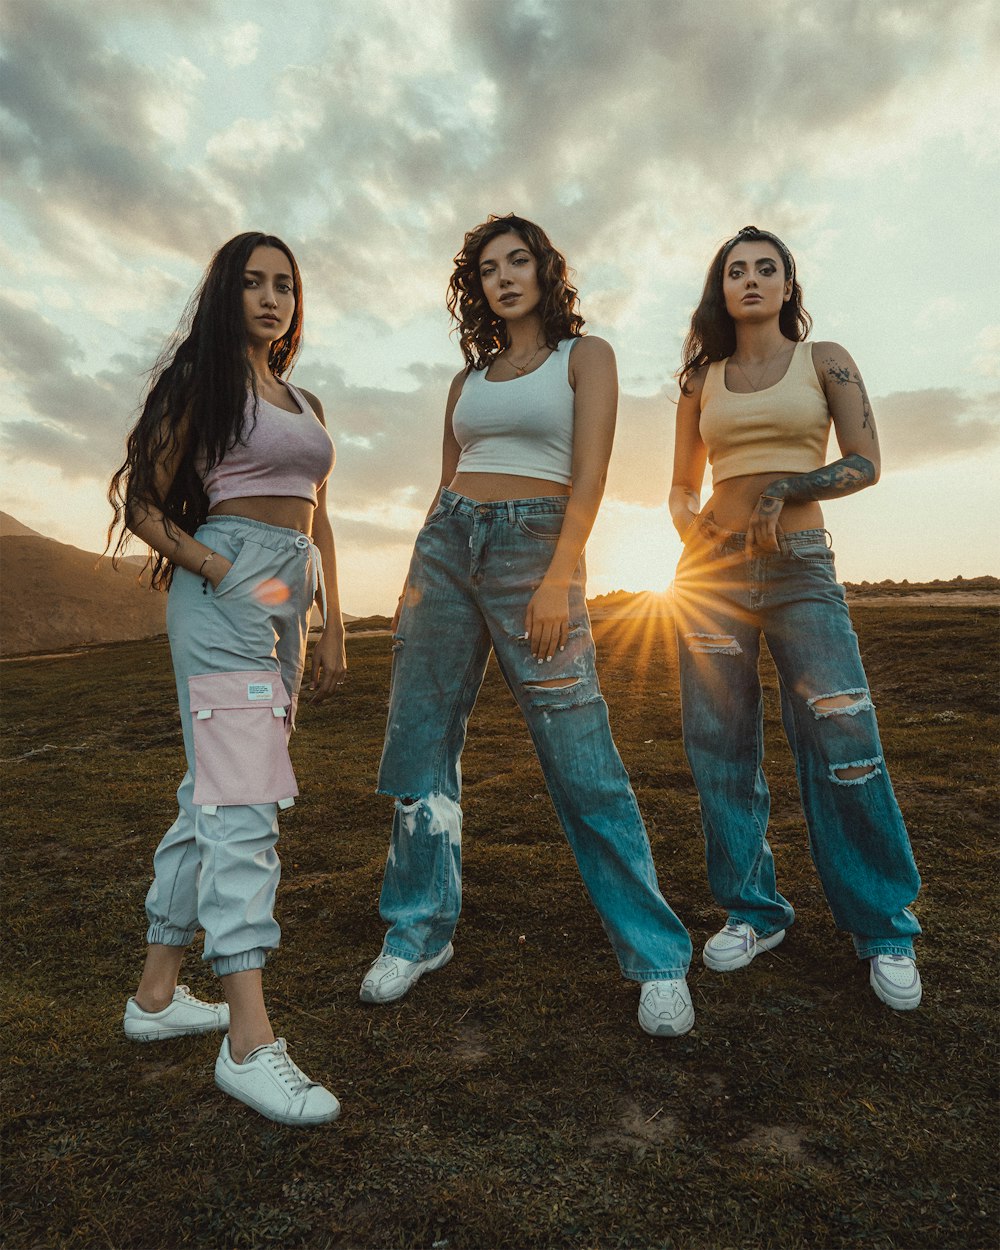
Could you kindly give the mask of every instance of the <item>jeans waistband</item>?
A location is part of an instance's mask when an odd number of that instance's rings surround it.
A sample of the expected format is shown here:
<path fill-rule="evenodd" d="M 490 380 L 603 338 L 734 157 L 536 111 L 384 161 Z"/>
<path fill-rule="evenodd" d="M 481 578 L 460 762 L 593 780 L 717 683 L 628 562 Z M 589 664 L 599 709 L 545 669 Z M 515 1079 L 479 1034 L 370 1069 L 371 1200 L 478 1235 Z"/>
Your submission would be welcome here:
<path fill-rule="evenodd" d="M 506 518 L 512 522 L 519 516 L 550 514 L 564 514 L 570 496 L 545 496 L 488 502 L 481 502 L 458 494 L 446 488 L 441 488 L 439 504 L 451 514 L 457 513 L 470 517 Z"/>
<path fill-rule="evenodd" d="M 251 539 L 261 545 L 280 551 L 292 546 L 303 549 L 315 546 L 310 537 L 299 530 L 277 526 L 257 520 L 236 515 L 224 514 L 207 517 L 199 529 L 215 526 L 222 526 L 230 536 L 238 536 Z"/>
<path fill-rule="evenodd" d="M 832 537 L 825 528 L 815 528 L 788 533 L 778 530 L 777 535 L 780 552 L 784 553 L 797 547 L 814 546 L 821 541 L 828 549 L 832 547 Z M 746 540 L 746 533 L 728 532 L 718 545 L 720 550 L 730 551 L 743 550 Z"/>

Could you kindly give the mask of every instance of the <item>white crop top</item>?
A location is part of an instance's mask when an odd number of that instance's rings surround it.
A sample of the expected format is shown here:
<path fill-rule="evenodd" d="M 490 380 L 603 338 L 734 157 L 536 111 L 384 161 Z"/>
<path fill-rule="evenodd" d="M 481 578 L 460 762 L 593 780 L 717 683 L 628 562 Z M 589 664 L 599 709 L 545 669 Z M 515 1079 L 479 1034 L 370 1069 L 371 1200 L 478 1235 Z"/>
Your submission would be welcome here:
<path fill-rule="evenodd" d="M 453 413 L 453 431 L 461 449 L 457 472 L 488 472 L 543 479 L 571 485 L 575 394 L 568 380 L 568 366 L 575 338 L 561 341 L 539 368 L 523 376 L 500 382 L 488 381 L 485 370 L 470 370 Z"/>

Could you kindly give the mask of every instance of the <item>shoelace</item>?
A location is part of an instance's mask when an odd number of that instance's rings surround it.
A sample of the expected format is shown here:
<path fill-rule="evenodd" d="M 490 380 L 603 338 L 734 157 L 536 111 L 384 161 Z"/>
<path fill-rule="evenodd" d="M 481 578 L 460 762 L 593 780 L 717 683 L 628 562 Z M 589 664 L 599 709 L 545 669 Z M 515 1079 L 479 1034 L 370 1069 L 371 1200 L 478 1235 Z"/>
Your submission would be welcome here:
<path fill-rule="evenodd" d="M 181 1000 L 188 1002 L 193 1003 L 202 1008 L 216 1009 L 217 1004 L 204 1003 L 197 999 L 190 991 L 188 985 L 179 985 L 176 987 L 177 995 Z"/>
<path fill-rule="evenodd" d="M 743 937 L 747 944 L 747 950 L 751 955 L 754 951 L 757 943 L 757 936 L 753 926 L 747 925 L 747 933 L 745 936 L 740 932 L 741 926 L 727 923 L 726 928 L 729 933 L 735 937 Z"/>
<path fill-rule="evenodd" d="M 285 1050 L 278 1053 L 272 1052 L 271 1065 L 274 1071 L 287 1086 L 293 1095 L 300 1093 L 316 1084 L 306 1076 L 290 1058 Z"/>

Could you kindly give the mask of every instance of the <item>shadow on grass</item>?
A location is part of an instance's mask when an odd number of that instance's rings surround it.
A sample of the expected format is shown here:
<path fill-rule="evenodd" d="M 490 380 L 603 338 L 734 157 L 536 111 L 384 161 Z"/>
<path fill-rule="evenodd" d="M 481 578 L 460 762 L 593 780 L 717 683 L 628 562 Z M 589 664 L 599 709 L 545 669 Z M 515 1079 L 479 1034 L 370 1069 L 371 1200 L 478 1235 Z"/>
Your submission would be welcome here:
<path fill-rule="evenodd" d="M 337 1125 L 304 1133 L 271 1124 L 215 1091 L 212 1038 L 132 1047 L 120 1033 L 120 1015 L 140 966 L 150 854 L 168 820 L 182 757 L 166 643 L 121 643 L 88 656 L 4 666 L 8 837 L 5 879 L 5 1244 L 10 1247 L 343 1247 L 560 1247 L 970 1249 L 995 1245 L 995 811 L 990 783 L 996 734 L 995 613 L 992 609 L 855 609 L 891 768 L 926 885 L 919 901 L 924 1007 L 899 1017 L 874 1000 L 847 936 L 834 931 L 809 856 L 768 669 L 768 765 L 774 798 L 773 847 L 798 919 L 783 946 L 733 978 L 691 968 L 697 1027 L 682 1041 L 654 1041 L 636 1027 L 636 988 L 622 981 L 553 816 L 529 741 L 494 667 L 487 678 L 466 753 L 465 907 L 453 962 L 392 1008 L 368 1009 L 356 1001 L 360 976 L 382 941 L 377 900 L 390 816 L 389 802 L 372 794 L 385 714 L 390 640 L 371 636 L 350 640 L 350 680 L 336 704 L 302 712 L 292 752 L 304 797 L 282 823 L 283 879 L 278 899 L 285 944 L 266 972 L 271 1015 L 305 1069 L 335 1089 L 345 1108 Z M 662 624 L 610 620 L 597 628 L 616 738 L 647 818 L 664 892 L 701 944 L 721 919 L 706 890 L 697 803 L 680 749 L 674 644 Z M 213 978 L 192 954 L 184 973 L 195 992 L 215 997 Z"/>

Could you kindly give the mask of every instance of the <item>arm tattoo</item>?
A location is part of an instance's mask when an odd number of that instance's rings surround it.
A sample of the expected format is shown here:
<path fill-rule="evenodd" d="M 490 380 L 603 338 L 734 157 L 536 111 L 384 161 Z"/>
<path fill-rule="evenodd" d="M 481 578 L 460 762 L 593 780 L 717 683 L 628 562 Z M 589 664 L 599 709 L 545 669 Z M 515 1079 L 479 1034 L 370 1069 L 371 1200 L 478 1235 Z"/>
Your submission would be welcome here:
<path fill-rule="evenodd" d="M 824 363 L 828 366 L 827 373 L 837 384 L 843 386 L 852 384 L 857 385 L 860 390 L 863 408 L 863 418 L 862 429 L 868 428 L 871 436 L 875 439 L 875 432 L 871 408 L 865 387 L 860 375 L 856 370 L 852 372 L 845 366 L 829 357 Z"/>
<path fill-rule="evenodd" d="M 875 468 L 871 461 L 857 454 L 852 454 L 824 467 L 805 474 L 792 476 L 770 483 L 762 495 L 758 506 L 762 511 L 768 507 L 770 501 L 784 501 L 797 503 L 832 499 L 857 492 L 872 484 L 875 479 Z"/>

